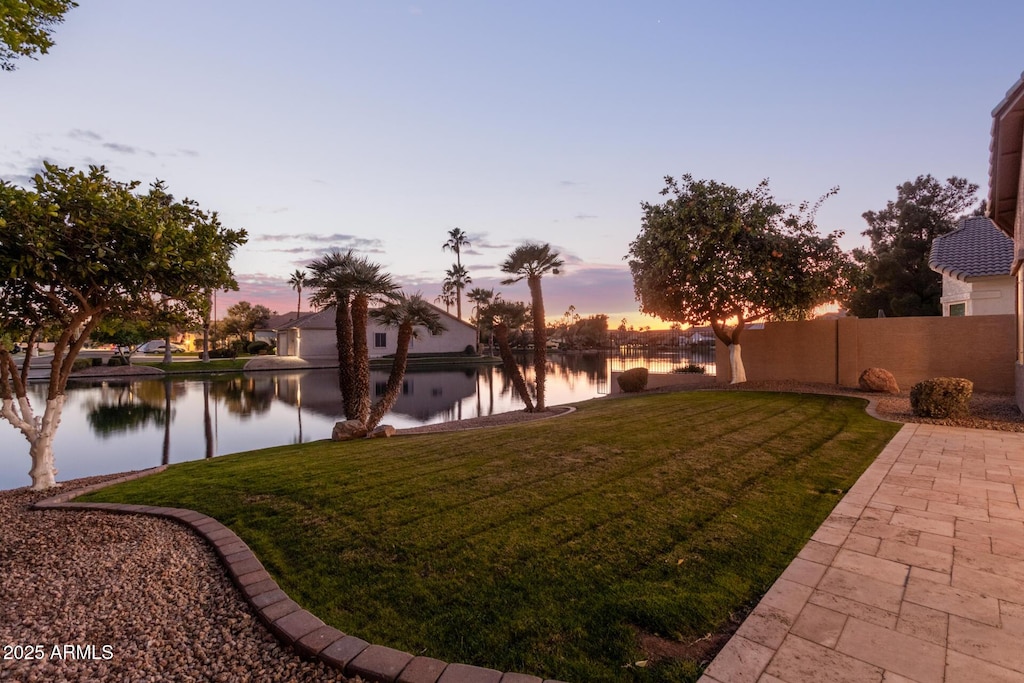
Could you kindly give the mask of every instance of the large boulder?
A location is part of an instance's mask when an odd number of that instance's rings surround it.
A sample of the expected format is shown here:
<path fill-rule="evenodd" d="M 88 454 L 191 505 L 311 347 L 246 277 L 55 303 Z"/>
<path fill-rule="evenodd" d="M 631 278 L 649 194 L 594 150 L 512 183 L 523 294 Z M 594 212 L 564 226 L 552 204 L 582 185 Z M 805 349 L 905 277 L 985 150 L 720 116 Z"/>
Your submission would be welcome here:
<path fill-rule="evenodd" d="M 862 372 L 859 378 L 859 385 L 861 389 L 865 391 L 882 393 L 899 394 L 900 390 L 895 378 L 891 372 L 881 368 L 868 368 Z"/>
<path fill-rule="evenodd" d="M 335 441 L 342 441 L 366 437 L 367 433 L 367 429 L 363 423 L 357 420 L 345 420 L 347 421 L 337 422 L 332 431 L 331 439 Z"/>
<path fill-rule="evenodd" d="M 369 433 L 368 437 L 373 438 L 388 438 L 394 436 L 396 429 L 391 425 L 385 425 L 387 424 L 376 427 L 372 432 Z"/>

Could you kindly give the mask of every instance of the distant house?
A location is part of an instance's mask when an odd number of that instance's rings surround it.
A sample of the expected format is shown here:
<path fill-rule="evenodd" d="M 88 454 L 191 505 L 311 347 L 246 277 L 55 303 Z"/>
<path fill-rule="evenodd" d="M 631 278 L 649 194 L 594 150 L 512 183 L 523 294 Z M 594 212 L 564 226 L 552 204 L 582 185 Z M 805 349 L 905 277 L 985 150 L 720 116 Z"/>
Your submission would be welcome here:
<path fill-rule="evenodd" d="M 1015 380 L 1017 404 L 1024 411 L 1024 266 L 1024 191 L 1022 187 L 1022 168 L 1024 145 L 1024 73 L 1021 78 L 1011 87 L 1006 96 L 993 112 L 988 212 L 996 226 L 1015 241 L 1011 272 L 1016 278 L 1015 330 L 1016 334 Z"/>
<path fill-rule="evenodd" d="M 1011 272 L 1014 242 L 987 217 L 970 217 L 961 220 L 956 229 L 935 239 L 932 245 L 929 261 L 930 268 L 943 276 L 941 303 L 944 316 L 960 316 L 1014 314 L 1016 281 Z"/>
<path fill-rule="evenodd" d="M 261 327 L 254 329 L 254 341 L 263 341 L 275 345 L 277 344 L 277 330 L 298 319 L 299 315 L 296 311 L 283 314 L 278 314 L 271 316 Z"/>
<path fill-rule="evenodd" d="M 304 315 L 277 328 L 277 355 L 297 357 L 304 360 L 337 362 L 335 307 L 329 306 L 321 311 Z M 462 353 L 467 347 L 476 350 L 476 331 L 475 327 L 447 313 L 443 310 L 433 306 L 446 330 L 435 336 L 420 327 L 418 338 L 413 340 L 409 353 Z M 378 358 L 394 354 L 397 349 L 397 329 L 380 326 L 370 318 L 367 331 L 367 343 L 371 358 Z"/>

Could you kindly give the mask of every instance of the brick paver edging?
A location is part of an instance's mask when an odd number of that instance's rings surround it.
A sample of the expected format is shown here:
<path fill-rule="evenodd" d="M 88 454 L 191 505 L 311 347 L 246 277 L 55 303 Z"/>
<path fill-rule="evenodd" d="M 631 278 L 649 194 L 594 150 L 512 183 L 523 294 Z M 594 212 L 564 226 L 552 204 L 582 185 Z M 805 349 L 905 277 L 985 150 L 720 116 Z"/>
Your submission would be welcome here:
<path fill-rule="evenodd" d="M 507 672 L 418 656 L 391 648 L 373 644 L 329 626 L 291 599 L 270 576 L 250 548 L 232 530 L 213 518 L 189 509 L 106 503 L 73 503 L 73 499 L 102 488 L 164 471 L 167 466 L 160 466 L 57 495 L 34 504 L 32 508 L 40 510 L 95 510 L 120 514 L 145 514 L 172 520 L 191 528 L 211 545 L 233 581 L 261 620 L 281 642 L 292 647 L 302 656 L 319 660 L 349 676 L 358 676 L 377 683 L 562 683 L 519 673 Z"/>

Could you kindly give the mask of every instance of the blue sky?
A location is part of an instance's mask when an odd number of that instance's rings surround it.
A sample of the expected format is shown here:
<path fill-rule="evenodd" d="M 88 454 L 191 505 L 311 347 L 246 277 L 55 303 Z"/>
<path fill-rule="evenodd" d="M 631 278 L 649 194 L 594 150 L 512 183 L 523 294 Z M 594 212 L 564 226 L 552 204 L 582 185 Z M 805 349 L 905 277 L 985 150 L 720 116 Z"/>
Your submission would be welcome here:
<path fill-rule="evenodd" d="M 65 166 L 106 165 L 118 180 L 166 180 L 173 194 L 194 198 L 233 228 L 247 228 L 251 239 L 232 262 L 242 291 L 220 297 L 220 308 L 237 299 L 264 303 L 281 312 L 295 308 L 287 275 L 331 247 L 357 249 L 385 266 L 407 290 L 435 297 L 453 255 L 440 249 L 450 228 L 461 227 L 473 243 L 462 255 L 476 286 L 496 286 L 507 299 L 528 299 L 525 283 L 501 287 L 498 263 L 523 240 L 550 242 L 568 262 L 563 275 L 544 279 L 547 313 L 557 316 L 572 304 L 583 314 L 602 313 L 640 325 L 664 326 L 659 320 L 639 316 L 624 255 L 640 229 L 641 201 L 658 201 L 664 175 L 690 174 L 748 188 L 769 177 L 776 199 L 796 204 L 841 187 L 817 215 L 821 231 L 844 230 L 846 249 L 864 244 L 862 212 L 884 207 L 898 184 L 922 174 L 964 176 L 986 189 L 991 112 L 1024 69 L 1024 2 L 598 2 L 350 2 L 319 0 L 283 4 L 251 0 L 88 0 L 67 15 L 50 53 L 0 77 L 0 178 L 24 183 L 47 160 Z"/>

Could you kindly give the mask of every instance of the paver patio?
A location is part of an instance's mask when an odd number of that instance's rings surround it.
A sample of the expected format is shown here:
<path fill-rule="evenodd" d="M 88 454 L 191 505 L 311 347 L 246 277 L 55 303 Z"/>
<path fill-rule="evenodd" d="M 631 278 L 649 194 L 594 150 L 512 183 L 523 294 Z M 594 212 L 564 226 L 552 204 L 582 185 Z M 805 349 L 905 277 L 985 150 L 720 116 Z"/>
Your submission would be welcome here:
<path fill-rule="evenodd" d="M 707 669 L 700 683 L 897 683 L 1024 682 L 1024 434 L 907 423 L 860 478 Z"/>

